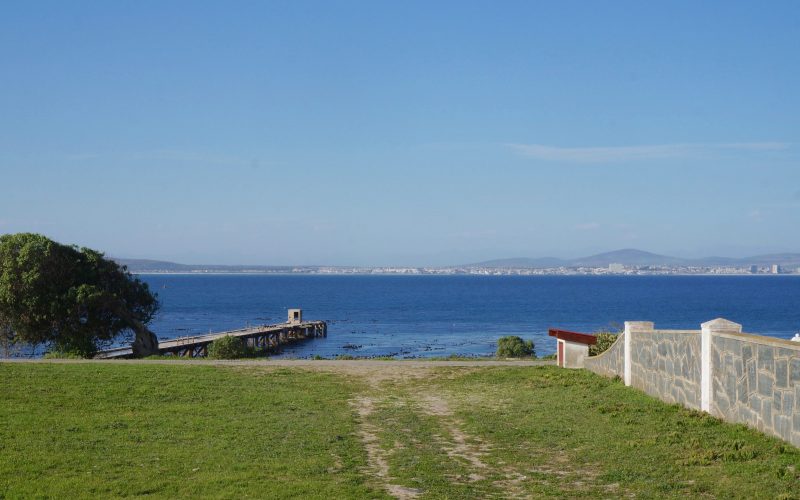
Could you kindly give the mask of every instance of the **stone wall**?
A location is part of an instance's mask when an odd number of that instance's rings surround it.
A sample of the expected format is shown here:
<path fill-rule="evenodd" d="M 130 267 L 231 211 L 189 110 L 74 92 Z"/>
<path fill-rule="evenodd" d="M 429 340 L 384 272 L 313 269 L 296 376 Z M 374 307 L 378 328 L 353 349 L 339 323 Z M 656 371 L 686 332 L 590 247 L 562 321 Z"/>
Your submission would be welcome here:
<path fill-rule="evenodd" d="M 631 339 L 631 385 L 653 396 L 670 403 L 679 403 L 693 409 L 700 409 L 700 397 L 701 369 L 700 365 L 701 331 L 654 331 L 652 332 L 635 332 Z"/>
<path fill-rule="evenodd" d="M 800 447 L 800 344 L 788 342 L 784 343 L 770 338 L 743 334 L 719 334 L 713 336 L 711 357 L 712 367 L 712 396 L 711 413 L 726 420 L 744 423 L 767 433 L 776 435 Z"/>
<path fill-rule="evenodd" d="M 624 333 L 617 335 L 617 339 L 611 347 L 599 355 L 585 358 L 584 361 L 584 367 L 594 372 L 604 376 L 612 378 L 616 376 L 624 377 Z"/>
<path fill-rule="evenodd" d="M 666 402 L 679 403 L 689 408 L 702 410 L 727 421 L 746 424 L 800 446 L 800 343 L 768 337 L 741 333 L 741 325 L 720 319 L 702 324 L 701 331 L 683 330 L 655 330 L 650 322 L 626 322 L 625 331 L 605 354 L 585 359 L 585 368 L 608 377 L 621 376 L 626 383 Z"/>

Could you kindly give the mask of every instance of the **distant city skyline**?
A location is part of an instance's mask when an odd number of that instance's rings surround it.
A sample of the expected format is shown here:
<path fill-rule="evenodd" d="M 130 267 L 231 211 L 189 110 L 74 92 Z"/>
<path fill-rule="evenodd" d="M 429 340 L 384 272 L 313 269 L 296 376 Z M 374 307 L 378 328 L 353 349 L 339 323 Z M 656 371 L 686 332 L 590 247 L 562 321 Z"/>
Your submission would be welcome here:
<path fill-rule="evenodd" d="M 36 231 L 62 242 L 92 247 L 114 256 L 199 264 L 443 266 L 514 257 L 577 257 L 628 247 L 679 257 L 744 256 L 800 251 L 800 67 L 797 59 L 800 6 L 797 2 L 674 2 L 664 5 L 624 1 L 482 4 L 462 2 L 347 3 L 303 2 L 229 5 L 188 3 L 8 3 L 0 20 L 0 56 L 4 62 L 0 106 L 0 233 Z"/>

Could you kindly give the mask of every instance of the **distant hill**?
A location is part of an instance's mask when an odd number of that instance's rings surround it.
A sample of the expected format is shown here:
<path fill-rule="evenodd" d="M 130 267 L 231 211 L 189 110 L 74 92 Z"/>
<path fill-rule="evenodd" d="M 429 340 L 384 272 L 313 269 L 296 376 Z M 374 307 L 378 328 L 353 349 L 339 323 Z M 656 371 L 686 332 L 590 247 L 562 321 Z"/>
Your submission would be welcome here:
<path fill-rule="evenodd" d="M 194 266 L 179 264 L 171 262 L 145 259 L 135 259 L 113 258 L 114 261 L 121 265 L 127 266 L 128 270 L 132 272 L 152 271 L 175 272 L 188 272 L 192 270 Z"/>
<path fill-rule="evenodd" d="M 506 268 L 555 268 L 569 265 L 569 261 L 561 259 L 548 257 L 542 258 L 512 258 L 492 260 L 469 265 L 466 267 Z"/>
<path fill-rule="evenodd" d="M 687 265 L 703 267 L 716 266 L 731 266 L 752 265 L 742 263 L 742 259 L 726 257 L 713 256 L 709 257 L 692 259 L 687 259 Z"/>
<path fill-rule="evenodd" d="M 761 255 L 743 258 L 720 257 L 716 256 L 696 259 L 688 259 L 662 255 L 635 249 L 622 249 L 575 259 L 562 259 L 553 257 L 531 258 L 520 257 L 492 260 L 460 266 L 470 268 L 540 268 L 538 269 L 565 267 L 605 267 L 613 263 L 629 266 L 693 266 L 697 267 L 730 266 L 745 267 L 753 265 L 766 266 L 776 264 L 786 267 L 800 267 L 800 253 L 786 253 Z M 254 265 L 190 265 L 158 260 L 114 258 L 116 262 L 127 266 L 130 271 L 136 273 L 158 272 L 171 273 L 207 272 L 212 273 L 277 273 L 299 271 L 314 271 L 320 266 L 276 266 Z"/>
<path fill-rule="evenodd" d="M 292 266 L 273 266 L 251 265 L 188 265 L 165 261 L 141 259 L 112 258 L 118 264 L 127 266 L 129 271 L 134 273 L 155 272 L 170 272 L 174 273 L 199 272 L 234 273 L 245 272 L 287 272 L 296 269 Z"/>
<path fill-rule="evenodd" d="M 662 255 L 635 249 L 621 249 L 580 258 L 567 260 L 550 257 L 536 258 L 518 258 L 500 259 L 470 264 L 464 267 L 511 268 L 545 268 L 568 267 L 606 267 L 610 264 L 615 263 L 631 266 L 694 266 L 699 267 L 722 266 L 765 266 L 776 264 L 787 267 L 800 267 L 800 253 L 789 253 L 771 254 L 740 258 L 720 257 L 716 256 L 696 259 L 689 259 Z"/>
<path fill-rule="evenodd" d="M 800 254 L 796 253 L 781 253 L 779 254 L 770 254 L 751 257 L 742 260 L 746 260 L 749 265 L 764 265 L 777 264 L 788 267 L 795 266 L 800 267 Z"/>
<path fill-rule="evenodd" d="M 579 267 L 607 267 L 609 264 L 616 263 L 633 266 L 659 266 L 682 265 L 686 263 L 685 259 L 661 255 L 635 249 L 623 249 L 614 251 L 598 254 L 583 258 L 573 259 L 569 265 Z"/>
<path fill-rule="evenodd" d="M 634 249 L 623 249 L 570 260 L 561 259 L 553 257 L 533 258 L 513 258 L 492 260 L 468 265 L 465 267 L 512 268 L 546 268 L 569 267 L 606 267 L 612 263 L 616 263 L 633 266 L 658 265 L 679 265 L 684 263 L 686 259 L 665 256 Z"/>

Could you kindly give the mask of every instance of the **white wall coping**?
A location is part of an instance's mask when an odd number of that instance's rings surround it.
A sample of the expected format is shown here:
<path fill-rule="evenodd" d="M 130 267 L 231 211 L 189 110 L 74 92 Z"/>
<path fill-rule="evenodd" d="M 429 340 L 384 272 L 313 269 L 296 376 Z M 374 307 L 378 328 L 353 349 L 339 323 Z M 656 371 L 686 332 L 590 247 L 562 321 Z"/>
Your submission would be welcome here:
<path fill-rule="evenodd" d="M 712 336 L 726 338 L 735 340 L 751 342 L 756 344 L 774 347 L 787 348 L 800 352 L 800 343 L 785 339 L 756 334 L 746 333 L 718 332 L 712 332 Z"/>
<path fill-rule="evenodd" d="M 660 329 L 658 330 L 653 330 L 649 332 L 645 332 L 645 333 L 668 334 L 700 334 L 702 330 L 668 330 Z"/>

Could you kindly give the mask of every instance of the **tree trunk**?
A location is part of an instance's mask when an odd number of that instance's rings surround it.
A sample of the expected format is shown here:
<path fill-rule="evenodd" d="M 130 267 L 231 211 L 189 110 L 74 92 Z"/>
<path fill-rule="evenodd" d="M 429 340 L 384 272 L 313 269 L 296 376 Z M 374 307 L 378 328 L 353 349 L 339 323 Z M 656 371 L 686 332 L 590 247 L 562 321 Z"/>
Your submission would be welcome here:
<path fill-rule="evenodd" d="M 159 348 L 159 343 L 156 335 L 148 329 L 146 325 L 135 318 L 125 309 L 119 307 L 114 311 L 118 316 L 125 319 L 129 324 L 134 332 L 135 336 L 134 340 L 131 346 L 133 357 L 137 358 L 160 354 Z"/>
<path fill-rule="evenodd" d="M 152 355 L 156 355 L 160 353 L 158 346 L 158 340 L 155 334 L 148 329 L 144 325 L 140 325 L 135 331 L 135 338 L 132 347 L 133 357 L 144 357 Z"/>

